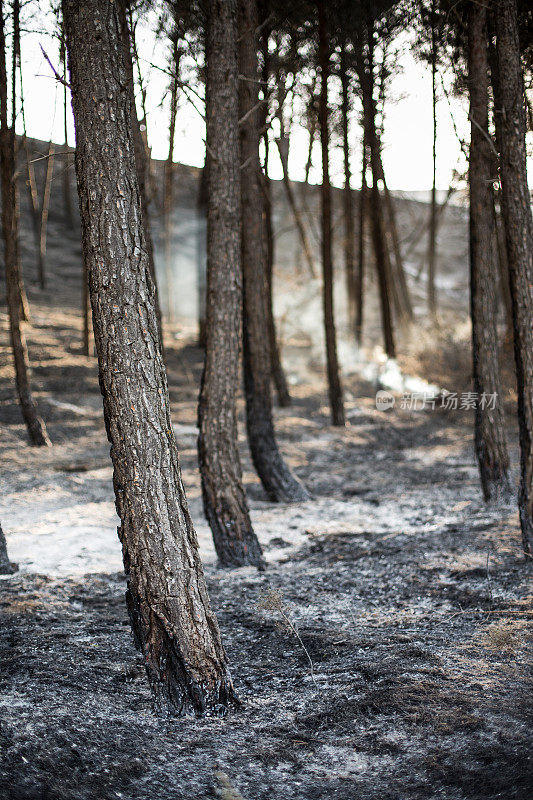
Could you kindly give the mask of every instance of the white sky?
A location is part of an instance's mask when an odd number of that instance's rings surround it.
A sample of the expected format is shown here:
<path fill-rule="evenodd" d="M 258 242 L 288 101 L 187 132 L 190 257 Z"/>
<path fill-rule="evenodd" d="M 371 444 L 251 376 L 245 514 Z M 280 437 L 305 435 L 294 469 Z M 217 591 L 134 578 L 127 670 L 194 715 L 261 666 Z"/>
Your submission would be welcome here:
<path fill-rule="evenodd" d="M 408 47 L 404 48 L 390 86 L 391 101 L 387 101 L 383 161 L 389 187 L 396 190 L 417 191 L 430 189 L 432 177 L 432 135 L 431 72 L 426 66 L 416 61 Z M 50 36 L 28 32 L 22 38 L 22 55 L 27 135 L 41 139 L 63 142 L 63 86 L 56 81 L 40 49 L 42 45 L 54 66 L 59 71 L 58 44 Z M 167 54 L 165 45 L 156 41 L 149 27 L 145 25 L 138 30 L 137 39 L 142 68 L 147 80 L 148 136 L 154 158 L 166 158 L 168 147 L 168 115 L 166 93 L 168 77 L 152 63 L 165 68 Z M 439 189 L 448 189 L 454 168 L 465 169 L 457 133 L 468 142 L 469 132 L 466 104 L 461 100 L 453 97 L 449 102 L 443 95 L 439 79 L 437 167 L 437 185 Z M 200 167 L 204 160 L 204 120 L 182 94 L 176 128 L 175 161 Z M 301 127 L 294 126 L 291 137 L 290 170 L 292 178 L 302 179 L 307 158 L 308 135 Z M 360 131 L 356 104 L 352 125 L 354 145 L 352 160 L 353 186 L 358 187 L 360 180 Z M 333 183 L 342 185 L 342 154 L 338 146 L 331 153 Z M 277 159 L 277 148 L 271 147 L 271 177 L 281 178 L 281 168 Z M 69 99 L 68 117 L 69 143 L 74 144 L 74 129 Z M 313 169 L 310 177 L 313 182 L 320 182 L 320 170 Z M 319 164 L 318 144 L 314 145 L 314 163 Z M 452 112 L 457 132 L 453 129 Z M 19 118 L 19 131 L 23 127 Z"/>

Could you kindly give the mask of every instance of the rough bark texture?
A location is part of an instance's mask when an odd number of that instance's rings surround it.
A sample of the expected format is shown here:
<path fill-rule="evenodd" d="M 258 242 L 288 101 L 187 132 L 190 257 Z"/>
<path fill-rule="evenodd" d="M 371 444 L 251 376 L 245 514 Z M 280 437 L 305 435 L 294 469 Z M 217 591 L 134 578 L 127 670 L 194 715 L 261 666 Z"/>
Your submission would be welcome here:
<path fill-rule="evenodd" d="M 501 107 L 495 109 L 495 121 L 501 128 L 501 144 L 500 169 L 502 188 L 502 207 L 505 229 L 513 312 L 514 342 L 517 379 L 519 430 L 521 457 L 521 476 L 519 494 L 519 510 L 525 554 L 531 558 L 533 554 L 533 311 L 533 222 L 527 181 L 525 137 L 526 119 L 515 0 L 499 0 L 495 6 L 498 66 L 500 86 Z"/>
<path fill-rule="evenodd" d="M 1 524 L 0 525 L 0 575 L 7 575 L 12 574 L 16 571 L 16 567 L 10 562 L 8 557 L 7 548 L 5 537 Z"/>
<path fill-rule="evenodd" d="M 379 158 L 379 145 L 375 122 L 375 110 L 373 92 L 372 63 L 367 71 L 361 59 L 357 66 L 363 97 L 363 107 L 365 131 L 370 153 L 370 162 L 372 173 L 372 187 L 370 193 L 370 212 L 373 242 L 379 286 L 382 325 L 385 351 L 389 357 L 394 358 L 396 353 L 390 301 L 390 268 L 384 230 L 383 213 L 379 188 L 380 171 Z"/>
<path fill-rule="evenodd" d="M 241 244 L 244 290 L 243 353 L 248 438 L 253 462 L 265 490 L 273 501 L 295 501 L 308 499 L 307 491 L 292 474 L 283 460 L 276 443 L 272 414 L 270 349 L 268 335 L 268 323 L 265 237 L 263 229 L 264 221 L 264 204 L 259 157 L 258 105 L 257 13 L 256 0 L 239 0 L 239 74 L 242 78 L 239 83 L 240 146 L 242 223 Z"/>
<path fill-rule="evenodd" d="M 198 343 L 201 348 L 205 348 L 206 340 L 206 313 L 207 291 L 207 221 L 209 156 L 206 150 L 206 155 L 198 186 L 198 193 L 196 206 L 197 224 L 196 252 L 198 312 Z"/>
<path fill-rule="evenodd" d="M 504 428 L 503 401 L 499 371 L 497 317 L 497 273 L 494 255 L 494 220 L 492 186 L 493 155 L 488 125 L 488 70 L 486 8 L 478 3 L 470 3 L 468 23 L 468 60 L 471 131 L 469 164 L 470 216 L 470 277 L 474 389 L 478 398 L 475 415 L 475 448 L 485 500 L 507 499 L 510 493 L 509 459 Z M 495 397 L 494 409 L 481 398 Z"/>
<path fill-rule="evenodd" d="M 179 468 L 177 447 L 171 423 L 167 380 L 160 349 L 154 302 L 154 294 L 144 234 L 131 129 L 130 97 L 124 90 L 127 81 L 118 4 L 102 0 L 64 0 L 63 7 L 76 132 L 76 169 L 85 260 L 88 266 L 93 320 L 106 425 L 111 447 L 116 505 L 121 523 L 119 531 L 128 583 L 127 602 L 136 643 L 142 652 L 157 711 L 162 714 L 217 711 L 228 704 L 232 690 L 216 618 L 210 608 L 195 532 L 189 514 Z"/>
<path fill-rule="evenodd" d="M 357 293 L 357 283 L 355 271 L 355 223 L 353 197 L 351 185 L 350 150 L 349 127 L 349 78 L 346 67 L 346 60 L 343 49 L 341 53 L 341 75 L 342 97 L 341 109 L 342 117 L 343 148 L 344 162 L 344 187 L 343 194 L 344 216 L 344 252 L 346 287 L 348 304 L 349 318 L 352 328 L 355 328 Z"/>
<path fill-rule="evenodd" d="M 32 445 L 44 446 L 50 444 L 45 425 L 38 414 L 31 390 L 29 358 L 24 333 L 21 326 L 23 303 L 23 295 L 20 267 L 18 230 L 19 224 L 19 215 L 15 157 L 15 137 L 14 126 L 8 127 L 7 102 L 7 79 L 3 8 L 4 3 L 0 2 L 0 158 L 2 213 L 2 230 L 4 241 L 4 255 L 6 282 L 6 294 L 9 317 L 10 336 L 14 360 L 16 385 L 22 413 Z"/>
<path fill-rule="evenodd" d="M 238 80 L 236 48 L 237 0 L 219 0 L 210 5 L 208 18 L 206 108 L 207 146 L 216 156 L 210 163 L 208 178 L 207 283 L 206 348 L 198 414 L 200 432 L 198 446 L 204 510 L 212 531 L 216 551 L 222 566 L 263 565 L 261 547 L 253 531 L 242 481 L 236 414 L 236 394 L 239 377 L 240 343 L 242 320 L 242 278 L 240 244 L 240 197 L 238 107 Z"/>
<path fill-rule="evenodd" d="M 321 0 L 318 4 L 319 20 L 319 55 L 321 78 L 321 84 L 319 118 L 321 140 L 322 162 L 321 211 L 322 233 L 321 247 L 322 253 L 323 287 L 323 300 L 328 386 L 332 424 L 336 426 L 344 426 L 345 420 L 342 389 L 339 372 L 334 315 L 333 292 L 332 220 L 331 189 L 329 170 L 329 120 L 328 97 L 328 81 L 330 69 L 330 57 L 325 3 Z"/>

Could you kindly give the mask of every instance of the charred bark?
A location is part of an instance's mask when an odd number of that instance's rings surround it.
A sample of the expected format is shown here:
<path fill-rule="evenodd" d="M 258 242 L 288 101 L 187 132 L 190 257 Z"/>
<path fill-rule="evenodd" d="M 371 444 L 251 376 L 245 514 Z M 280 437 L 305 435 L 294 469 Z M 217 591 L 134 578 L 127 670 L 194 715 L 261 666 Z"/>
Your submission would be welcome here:
<path fill-rule="evenodd" d="M 501 127 L 500 173 L 502 188 L 502 207 L 505 230 L 513 312 L 514 344 L 517 381 L 519 433 L 521 457 L 521 475 L 518 503 L 525 557 L 533 558 L 533 309 L 533 222 L 527 181 L 525 140 L 526 120 L 522 71 L 520 57 L 516 0 L 499 0 L 494 8 L 497 38 L 497 52 L 501 106 L 495 109 L 495 124 Z"/>
<path fill-rule="evenodd" d="M 281 456 L 276 441 L 272 416 L 271 367 L 268 328 L 266 261 L 264 226 L 264 202 L 259 155 L 258 65 L 256 36 L 257 24 L 256 0 L 239 0 L 239 89 L 241 204 L 242 215 L 241 238 L 244 294 L 243 347 L 244 376 L 248 438 L 253 462 L 265 490 L 272 500 L 281 502 L 305 500 L 309 496 L 301 483 L 293 476 Z"/>
<path fill-rule="evenodd" d="M 497 305 L 497 273 L 494 255 L 494 219 L 492 186 L 494 162 L 488 124 L 488 69 L 486 7 L 471 2 L 468 23 L 468 79 L 470 102 L 471 135 L 469 163 L 470 219 L 470 277 L 474 389 L 478 398 L 475 415 L 475 446 L 484 498 L 488 501 L 506 499 L 510 496 L 509 459 L 504 424 L 504 417 L 498 356 Z"/>
<path fill-rule="evenodd" d="M 333 283 L 332 228 L 331 189 L 329 170 L 329 120 L 328 97 L 328 81 L 330 70 L 330 57 L 328 36 L 326 4 L 323 0 L 318 3 L 319 23 L 319 56 L 321 79 L 319 118 L 322 158 L 321 214 L 322 228 L 322 238 L 323 300 L 328 384 L 332 424 L 336 426 L 345 426 L 345 421 L 342 387 L 339 372 L 334 314 Z"/>
<path fill-rule="evenodd" d="M 64 0 L 63 8 L 76 133 L 76 170 L 85 259 L 88 266 L 94 329 L 107 432 L 110 441 L 116 506 L 120 521 L 119 533 L 128 583 L 127 602 L 136 644 L 140 647 L 158 714 L 217 712 L 231 701 L 232 689 L 216 617 L 211 611 L 196 539 L 182 483 L 175 438 L 172 429 L 166 373 L 161 354 L 154 302 L 154 292 L 145 240 L 131 128 L 131 106 L 129 93 L 124 91 L 128 78 L 121 38 L 121 22 L 118 4 L 102 0 Z"/>
<path fill-rule="evenodd" d="M 238 384 L 242 317 L 242 277 L 240 243 L 240 200 L 238 102 L 238 77 L 236 51 L 237 0 L 222 0 L 211 5 L 208 19 L 206 105 L 207 149 L 217 156 L 209 161 L 208 184 L 206 347 L 198 413 L 199 431 L 198 447 L 204 511 L 210 525 L 218 558 L 222 566 L 241 566 L 248 563 L 263 568 L 262 550 L 252 527 L 242 480 L 236 414 L 236 392 Z"/>
<path fill-rule="evenodd" d="M 350 108 L 349 91 L 349 78 L 347 70 L 344 47 L 341 51 L 341 60 L 340 64 L 341 72 L 342 100 L 341 106 L 342 122 L 344 164 L 344 187 L 343 194 L 344 216 L 344 252 L 346 287 L 349 320 L 352 328 L 355 329 L 357 297 L 357 283 L 355 271 L 355 223 L 353 197 L 351 185 L 350 148 L 349 129 L 349 112 Z"/>
<path fill-rule="evenodd" d="M 45 446 L 50 444 L 45 424 L 38 414 L 31 387 L 29 358 L 24 334 L 21 325 L 24 296 L 20 270 L 19 243 L 19 211 L 15 156 L 15 134 L 14 119 L 8 128 L 7 99 L 8 92 L 7 85 L 6 54 L 4 28 L 3 3 L 0 1 L 0 160 L 2 211 L 2 229 L 4 241 L 4 255 L 6 282 L 6 295 L 9 318 L 10 337 L 14 361 L 16 385 L 22 413 L 32 445 Z"/>
<path fill-rule="evenodd" d="M 356 343 L 360 346 L 362 342 L 362 338 L 364 307 L 364 297 L 365 263 L 366 255 L 365 240 L 366 236 L 365 225 L 367 214 L 368 194 L 367 177 L 366 177 L 368 158 L 367 151 L 368 150 L 366 133 L 363 132 L 362 156 L 361 179 L 361 188 L 359 196 L 359 226 L 357 287 L 356 309 L 355 320 L 355 335 Z"/>

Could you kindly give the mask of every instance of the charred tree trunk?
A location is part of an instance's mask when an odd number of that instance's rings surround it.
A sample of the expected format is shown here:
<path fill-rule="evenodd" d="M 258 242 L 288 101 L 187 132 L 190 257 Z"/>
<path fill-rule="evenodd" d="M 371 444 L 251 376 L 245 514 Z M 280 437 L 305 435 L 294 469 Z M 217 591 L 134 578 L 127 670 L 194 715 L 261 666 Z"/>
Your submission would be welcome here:
<path fill-rule="evenodd" d="M 433 172 L 432 183 L 428 248 L 428 307 L 433 317 L 436 313 L 436 291 L 435 287 L 436 255 L 437 215 L 436 182 L 436 159 L 437 127 L 436 102 L 436 46 L 435 0 L 433 0 L 431 15 L 431 39 L 432 43 L 431 56 L 432 84 L 433 141 L 432 150 L 432 168 Z"/>
<path fill-rule="evenodd" d="M 0 575 L 8 575 L 13 574 L 16 570 L 16 566 L 12 564 L 9 560 L 7 551 L 7 547 L 5 537 L 1 524 L 0 525 Z"/>
<path fill-rule="evenodd" d="M 484 497 L 486 501 L 506 499 L 510 496 L 509 459 L 504 427 L 503 401 L 499 371 L 497 317 L 497 279 L 494 248 L 494 222 L 492 184 L 493 155 L 488 125 L 488 70 L 486 8 L 472 1 L 469 9 L 468 32 L 468 79 L 470 100 L 471 137 L 469 162 L 470 212 L 470 275 L 474 390 L 477 395 L 475 418 L 475 446 Z"/>
<path fill-rule="evenodd" d="M 4 242 L 4 256 L 6 279 L 6 295 L 9 318 L 10 336 L 14 360 L 16 385 L 23 417 L 26 424 L 30 440 L 34 445 L 45 446 L 50 444 L 45 425 L 38 413 L 31 389 L 29 358 L 24 333 L 21 327 L 22 298 L 23 296 L 19 255 L 19 214 L 15 156 L 15 132 L 13 119 L 11 128 L 8 127 L 7 100 L 7 78 L 3 7 L 0 1 L 0 157 L 2 212 L 2 227 Z M 13 95 L 12 104 L 16 100 Z"/>
<path fill-rule="evenodd" d="M 211 5 L 208 19 L 206 103 L 207 147 L 217 157 L 210 160 L 208 178 L 207 302 L 205 358 L 198 412 L 199 432 L 198 446 L 204 510 L 210 525 L 218 558 L 222 566 L 263 565 L 262 551 L 252 527 L 242 480 L 236 414 L 236 393 L 239 375 L 240 341 L 242 321 L 242 278 L 240 244 L 240 203 L 237 58 L 236 51 L 237 0 L 221 0 Z"/>
<path fill-rule="evenodd" d="M 391 358 L 395 358 L 396 352 L 390 301 L 390 267 L 384 229 L 383 213 L 379 188 L 380 171 L 379 166 L 379 146 L 375 121 L 375 111 L 373 89 L 372 58 L 367 71 L 364 64 L 360 61 L 358 65 L 358 71 L 362 90 L 365 131 L 370 153 L 370 162 L 372 173 L 372 188 L 370 194 L 370 213 L 372 229 L 372 237 L 378 278 L 385 353 Z"/>
<path fill-rule="evenodd" d="M 169 322 L 174 319 L 174 284 L 172 250 L 172 229 L 173 195 L 174 162 L 173 157 L 174 151 L 178 93 L 178 83 L 179 53 L 177 33 L 175 30 L 172 41 L 172 68 L 169 126 L 169 147 L 164 176 L 164 196 L 163 205 L 164 227 L 164 246 L 165 272 L 167 288 L 168 305 L 167 309 Z"/>
<path fill-rule="evenodd" d="M 288 202 L 297 228 L 305 258 L 311 276 L 315 278 L 316 272 L 312 252 L 303 218 L 297 204 L 295 194 L 290 180 L 288 168 L 288 140 L 284 137 L 276 140 L 277 144 L 283 171 L 283 182 Z"/>
<path fill-rule="evenodd" d="M 41 205 L 38 265 L 39 267 L 39 281 L 42 289 L 46 288 L 46 259 L 47 237 L 47 228 L 49 211 L 51 188 L 52 179 L 55 154 L 55 145 L 50 141 L 48 151 L 46 172 Z"/>
<path fill-rule="evenodd" d="M 239 98 L 242 230 L 241 237 L 244 295 L 243 340 L 244 375 L 248 437 L 253 463 L 268 495 L 273 501 L 295 501 L 308 499 L 307 492 L 292 474 L 281 457 L 276 441 L 272 415 L 270 347 L 268 336 L 268 299 L 264 226 L 264 204 L 259 157 L 258 67 L 256 33 L 257 27 L 257 11 L 256 0 L 239 0 Z"/>
<path fill-rule="evenodd" d="M 122 43 L 128 78 L 127 86 L 130 98 L 131 128 L 134 145 L 137 175 L 142 211 L 142 221 L 149 262 L 150 271 L 155 294 L 154 299 L 160 342 L 164 359 L 164 337 L 157 279 L 155 265 L 153 239 L 151 229 L 148 192 L 147 188 L 148 166 L 148 156 L 137 113 L 135 101 L 133 64 L 132 49 L 132 34 L 127 20 L 126 7 L 130 0 L 123 0 L 119 5 L 122 27 Z"/>
<path fill-rule="evenodd" d="M 495 6 L 498 66 L 501 106 L 495 109 L 495 123 L 501 127 L 501 146 L 500 169 L 502 188 L 502 207 L 505 229 L 513 312 L 514 340 L 518 398 L 519 433 L 521 456 L 521 476 L 518 502 L 524 550 L 527 557 L 533 557 L 533 286 L 533 222 L 527 181 L 525 140 L 526 122 L 523 83 L 520 56 L 516 4 L 515 0 L 500 0 Z"/>
<path fill-rule="evenodd" d="M 62 180 L 63 204 L 65 219 L 71 229 L 73 225 L 73 218 L 70 179 L 70 152 L 68 142 L 68 127 L 67 123 L 68 117 L 68 98 L 67 75 L 66 52 L 63 29 L 61 30 L 60 59 L 62 66 L 64 84 L 63 87 L 63 116 L 64 138 Z"/>
<path fill-rule="evenodd" d="M 125 569 L 128 581 L 127 602 L 135 640 L 142 653 L 157 710 L 160 714 L 215 711 L 230 702 L 232 689 L 216 617 L 211 611 L 196 538 L 182 484 L 176 442 L 172 429 L 166 373 L 161 354 L 154 302 L 154 292 L 145 240 L 131 128 L 131 106 L 129 93 L 124 91 L 128 78 L 121 38 L 121 15 L 117 4 L 103 0 L 64 0 L 63 8 L 76 133 L 76 169 L 85 258 L 88 270 L 100 383 L 114 472 L 113 478 Z"/>
<path fill-rule="evenodd" d="M 341 70 L 342 102 L 341 106 L 342 120 L 344 167 L 344 188 L 343 193 L 344 215 L 344 248 L 346 289 L 348 305 L 348 314 L 351 327 L 355 329 L 357 294 L 357 283 L 355 271 L 355 223 L 353 203 L 353 194 L 351 186 L 349 123 L 349 112 L 350 108 L 349 95 L 349 77 L 347 72 L 346 59 L 343 47 L 341 54 Z"/>
<path fill-rule="evenodd" d="M 208 171 L 209 157 L 206 150 L 204 166 L 201 172 L 199 183 L 197 201 L 197 245 L 196 249 L 197 265 L 198 318 L 198 343 L 201 348 L 205 348 L 207 337 L 206 327 L 207 281 L 207 255 L 206 251 L 207 241 L 206 227 L 208 210 Z"/>
<path fill-rule="evenodd" d="M 358 254 L 357 290 L 355 324 L 355 335 L 356 343 L 361 347 L 362 339 L 364 304 L 365 257 L 366 259 L 365 244 L 365 223 L 367 215 L 368 191 L 366 174 L 367 170 L 367 136 L 363 131 L 362 157 L 361 178 L 361 188 L 359 198 L 359 231 Z"/>
<path fill-rule="evenodd" d="M 322 157 L 321 217 L 322 221 L 322 242 L 323 298 L 328 385 L 332 424 L 336 426 L 344 426 L 345 420 L 342 388 L 339 373 L 334 315 L 333 281 L 331 189 L 329 171 L 329 120 L 328 97 L 328 81 L 330 69 L 330 58 L 326 11 L 326 4 L 323 0 L 318 3 L 319 21 L 319 56 L 321 76 L 320 108 L 319 117 Z"/>

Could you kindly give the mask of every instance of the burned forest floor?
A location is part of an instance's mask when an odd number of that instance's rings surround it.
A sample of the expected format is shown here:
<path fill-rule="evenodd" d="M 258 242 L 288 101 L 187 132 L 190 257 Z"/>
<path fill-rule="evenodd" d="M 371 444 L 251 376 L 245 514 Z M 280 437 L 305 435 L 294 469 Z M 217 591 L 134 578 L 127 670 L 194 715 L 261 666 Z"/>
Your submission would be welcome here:
<path fill-rule="evenodd" d="M 159 720 L 153 714 L 141 659 L 133 644 L 124 599 L 125 583 L 116 528 L 108 445 L 105 437 L 95 359 L 82 355 L 78 271 L 74 277 L 70 251 L 80 257 L 76 238 L 54 238 L 52 217 L 49 288 L 41 291 L 27 279 L 34 323 L 27 330 L 37 400 L 54 446 L 42 449 L 29 447 L 16 402 L 4 307 L 0 307 L 0 516 L 11 558 L 20 570 L 0 581 L 0 799 L 5 800 L 183 800 L 188 799 L 301 800 L 526 800 L 532 793 L 531 569 L 523 561 L 516 505 L 485 506 L 472 450 L 472 411 L 402 408 L 380 411 L 375 405 L 376 383 L 357 370 L 345 370 L 347 428 L 330 427 L 323 373 L 318 367 L 295 368 L 307 344 L 297 339 L 286 344 L 283 357 L 293 366 L 291 408 L 274 410 L 280 446 L 288 462 L 313 495 L 308 502 L 285 506 L 269 502 L 252 470 L 240 405 L 240 442 L 244 475 L 253 521 L 267 558 L 267 570 L 218 568 L 202 508 L 196 456 L 196 402 L 203 355 L 186 329 L 167 330 L 167 357 L 172 409 L 186 490 L 198 535 L 212 604 L 217 614 L 241 706 L 224 718 Z M 469 388 L 468 354 L 451 329 L 429 339 L 423 353 L 406 347 L 402 368 L 460 392 Z M 514 480 L 518 477 L 512 385 L 506 401 Z"/>

